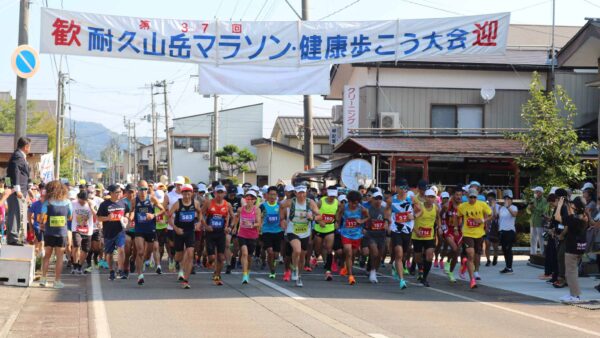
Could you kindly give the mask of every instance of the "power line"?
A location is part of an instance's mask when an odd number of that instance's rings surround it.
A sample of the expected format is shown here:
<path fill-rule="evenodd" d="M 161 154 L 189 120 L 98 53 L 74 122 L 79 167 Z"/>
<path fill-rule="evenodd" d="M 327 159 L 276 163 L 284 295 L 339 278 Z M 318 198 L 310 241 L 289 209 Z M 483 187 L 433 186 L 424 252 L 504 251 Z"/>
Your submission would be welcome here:
<path fill-rule="evenodd" d="M 245 17 L 248 11 L 248 10 L 252 4 L 253 3 L 252 1 L 248 1 L 248 4 L 243 12 L 242 16 L 240 17 L 240 21 Z"/>
<path fill-rule="evenodd" d="M 266 5 L 269 0 L 265 0 L 263 4 L 255 18 L 254 21 L 257 21 L 258 19 L 258 18 L 262 12 Z"/>
<path fill-rule="evenodd" d="M 240 0 L 236 0 L 236 2 L 234 6 L 233 10 L 230 16 L 230 21 L 232 21 L 232 19 L 238 7 Z"/>
<path fill-rule="evenodd" d="M 347 5 L 337 10 L 336 10 L 329 14 L 317 20 L 319 20 L 320 21 L 330 17 L 350 7 L 351 7 L 361 1 L 362 0 L 356 0 Z"/>
<path fill-rule="evenodd" d="M 594 3 L 589 0 L 584 0 L 585 2 L 593 6 L 600 8 L 600 5 Z"/>

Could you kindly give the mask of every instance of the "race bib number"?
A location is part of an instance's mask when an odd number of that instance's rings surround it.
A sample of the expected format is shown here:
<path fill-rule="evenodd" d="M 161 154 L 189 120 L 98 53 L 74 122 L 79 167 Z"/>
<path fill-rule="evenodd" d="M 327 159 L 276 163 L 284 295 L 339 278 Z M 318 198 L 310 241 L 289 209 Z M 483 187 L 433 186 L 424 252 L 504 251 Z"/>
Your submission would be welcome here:
<path fill-rule="evenodd" d="M 308 230 L 308 223 L 293 223 L 293 227 L 295 235 L 296 234 L 302 234 L 307 232 Z"/>
<path fill-rule="evenodd" d="M 121 219 L 124 215 L 124 211 L 122 210 L 118 210 L 116 211 L 110 212 L 109 216 L 111 221 L 119 221 L 119 223 Z"/>
<path fill-rule="evenodd" d="M 244 228 L 252 228 L 253 226 L 254 220 L 249 218 L 242 218 L 240 221 L 240 226 Z"/>
<path fill-rule="evenodd" d="M 66 217 L 64 216 L 50 216 L 49 219 L 49 223 L 50 227 L 64 227 L 66 224 Z"/>
<path fill-rule="evenodd" d="M 279 222 L 279 215 L 267 215 L 267 223 L 272 223 L 270 224 L 277 223 Z"/>
<path fill-rule="evenodd" d="M 179 213 L 179 221 L 182 222 L 193 222 L 195 217 L 195 212 L 193 211 L 183 211 Z"/>
<path fill-rule="evenodd" d="M 345 227 L 348 228 L 354 228 L 358 227 L 358 223 L 356 219 L 347 219 L 345 222 Z"/>
<path fill-rule="evenodd" d="M 575 244 L 577 245 L 576 249 L 578 251 L 585 251 L 587 247 L 587 243 L 585 242 L 579 242 Z"/>
<path fill-rule="evenodd" d="M 76 230 L 78 231 L 76 232 L 83 233 L 87 233 L 89 229 L 90 228 L 86 225 L 78 225 Z"/>
<path fill-rule="evenodd" d="M 419 228 L 417 232 L 417 236 L 422 238 L 426 237 L 430 237 L 432 233 L 432 229 L 430 228 Z"/>
<path fill-rule="evenodd" d="M 395 214 L 395 221 L 398 223 L 407 223 L 409 220 L 409 213 L 407 212 L 400 212 Z"/>
<path fill-rule="evenodd" d="M 162 215 L 157 215 L 156 219 L 157 221 L 157 223 L 163 223 L 165 222 L 165 218 L 164 214 L 160 214 Z"/>
<path fill-rule="evenodd" d="M 213 216 L 210 220 L 209 225 L 214 228 L 222 228 L 224 225 L 225 220 L 222 217 L 218 216 Z"/>
<path fill-rule="evenodd" d="M 325 224 L 330 224 L 334 222 L 335 220 L 335 215 L 327 214 L 323 214 L 322 217 L 323 222 L 327 223 Z"/>
<path fill-rule="evenodd" d="M 144 212 L 139 212 L 137 215 L 137 220 L 135 221 L 140 222 L 145 222 L 147 220 L 147 216 L 145 215 L 148 215 Z"/>
<path fill-rule="evenodd" d="M 374 230 L 384 230 L 385 226 L 385 222 L 382 220 L 372 220 L 371 223 L 371 229 Z"/>
<path fill-rule="evenodd" d="M 476 219 L 468 218 L 467 221 L 467 226 L 470 227 L 474 228 L 475 227 L 479 227 L 480 224 L 478 224 Z"/>

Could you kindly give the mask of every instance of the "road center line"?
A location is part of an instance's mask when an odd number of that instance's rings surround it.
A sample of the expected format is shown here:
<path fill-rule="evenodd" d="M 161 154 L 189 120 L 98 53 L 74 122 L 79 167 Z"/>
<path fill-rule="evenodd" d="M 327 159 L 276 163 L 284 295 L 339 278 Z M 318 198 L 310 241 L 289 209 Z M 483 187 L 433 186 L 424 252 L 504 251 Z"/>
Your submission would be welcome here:
<path fill-rule="evenodd" d="M 273 283 L 262 278 L 257 278 L 257 281 L 289 297 L 295 300 L 303 300 L 307 299 L 301 296 L 300 296 L 295 293 L 277 285 L 277 284 Z"/>
<path fill-rule="evenodd" d="M 21 295 L 16 305 L 17 311 L 12 312 L 0 331 L 0 337 L 5 338 L 3 337 L 8 337 L 11 329 L 26 301 L 29 297 L 30 293 L 30 289 L 28 286 Z"/>
<path fill-rule="evenodd" d="M 375 338 L 388 338 L 388 337 L 382 334 L 375 333 L 372 333 L 368 334 L 370 337 Z"/>
<path fill-rule="evenodd" d="M 97 273 L 93 273 L 91 277 L 92 291 L 92 302 L 94 314 L 94 321 L 95 331 L 96 337 L 111 337 L 111 334 L 107 318 L 105 306 L 103 300 L 102 292 L 100 282 L 100 275 Z"/>

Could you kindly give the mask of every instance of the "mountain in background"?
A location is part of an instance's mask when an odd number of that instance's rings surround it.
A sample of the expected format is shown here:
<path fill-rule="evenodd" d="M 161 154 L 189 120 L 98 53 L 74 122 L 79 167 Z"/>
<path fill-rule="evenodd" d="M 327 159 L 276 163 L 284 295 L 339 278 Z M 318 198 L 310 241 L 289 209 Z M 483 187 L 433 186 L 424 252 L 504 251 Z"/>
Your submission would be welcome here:
<path fill-rule="evenodd" d="M 101 153 L 110 142 L 111 138 L 115 137 L 119 137 L 119 142 L 121 145 L 122 149 L 127 149 L 127 139 L 126 135 L 121 135 L 110 130 L 100 123 L 84 121 L 72 120 L 74 124 L 76 140 L 79 145 L 81 150 L 86 157 L 91 160 L 100 161 L 101 159 Z M 151 137 L 138 137 L 138 142 L 145 144 L 151 143 Z M 65 134 L 68 135 L 71 124 L 71 120 L 67 118 L 65 120 Z"/>

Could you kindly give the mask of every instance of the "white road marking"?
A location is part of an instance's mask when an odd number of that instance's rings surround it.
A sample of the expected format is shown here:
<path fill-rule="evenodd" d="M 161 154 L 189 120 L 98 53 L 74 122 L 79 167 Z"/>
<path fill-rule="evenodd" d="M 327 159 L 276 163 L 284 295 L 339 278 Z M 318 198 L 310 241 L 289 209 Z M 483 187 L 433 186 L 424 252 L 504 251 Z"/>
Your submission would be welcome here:
<path fill-rule="evenodd" d="M 295 300 L 303 300 L 307 299 L 301 296 L 300 296 L 295 293 L 277 285 L 277 284 L 273 283 L 262 278 L 257 278 L 256 280 L 265 285 Z"/>
<path fill-rule="evenodd" d="M 9 336 L 10 331 L 20 312 L 29 296 L 30 292 L 29 286 L 22 294 L 19 299 L 16 305 L 17 310 L 10 314 L 9 318 L 6 321 L 0 331 L 0 337 L 4 338 Z"/>
<path fill-rule="evenodd" d="M 388 338 L 388 337 L 382 334 L 374 333 L 369 333 L 368 335 L 373 338 Z"/>
<path fill-rule="evenodd" d="M 94 313 L 95 319 L 94 317 L 95 331 L 96 337 L 111 337 L 109 325 L 103 300 L 102 292 L 100 284 L 100 275 L 97 273 L 93 273 L 91 277 L 92 291 L 92 302 Z"/>

